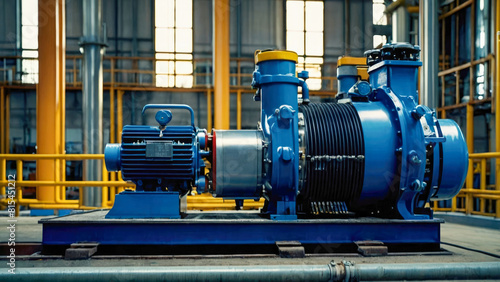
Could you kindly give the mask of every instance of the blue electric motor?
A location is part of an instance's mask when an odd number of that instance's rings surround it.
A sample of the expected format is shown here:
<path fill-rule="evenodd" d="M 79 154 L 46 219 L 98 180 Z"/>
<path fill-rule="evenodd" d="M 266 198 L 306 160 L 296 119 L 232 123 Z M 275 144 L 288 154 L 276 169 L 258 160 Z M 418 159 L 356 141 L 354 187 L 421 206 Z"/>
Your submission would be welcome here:
<path fill-rule="evenodd" d="M 194 111 L 188 105 L 146 105 L 143 109 L 143 114 L 148 109 L 162 109 L 156 113 L 155 119 L 160 126 L 150 126 L 128 125 L 122 129 L 122 144 L 108 144 L 105 149 L 105 161 L 108 171 L 122 171 L 122 178 L 134 182 L 138 191 L 179 191 L 182 196 L 190 191 L 192 186 L 205 186 L 203 172 L 205 165 L 203 161 L 206 132 L 194 127 Z M 172 113 L 166 109 L 185 109 L 190 112 L 191 120 L 191 126 L 165 126 L 172 120 Z"/>
<path fill-rule="evenodd" d="M 297 54 L 289 51 L 258 51 L 255 56 L 256 64 L 252 85 L 257 91 L 254 99 L 261 102 L 261 120 L 256 130 L 214 130 L 209 134 L 195 127 L 192 109 L 185 105 L 145 105 L 143 112 L 149 108 L 162 108 L 156 116 L 159 126 L 124 126 L 122 144 L 108 144 L 105 151 L 106 167 L 111 171 L 121 170 L 123 179 L 133 181 L 139 191 L 174 192 L 179 198 L 196 186 L 199 193 L 207 191 L 218 197 L 234 199 L 267 199 L 262 212 L 277 220 L 294 220 L 299 215 L 309 216 L 350 215 L 374 215 L 387 218 L 426 219 L 432 218 L 432 211 L 424 206 L 431 200 L 442 200 L 451 198 L 457 194 L 463 185 L 468 165 L 467 147 L 461 131 L 454 121 L 437 119 L 434 111 L 418 103 L 417 80 L 419 47 L 406 44 L 389 44 L 380 49 L 368 51 L 366 55 L 369 66 L 369 81 L 359 81 L 356 74 L 351 75 L 339 66 L 339 82 L 342 86 L 335 103 L 310 103 L 306 80 L 307 72 L 296 73 Z M 172 117 L 168 108 L 187 108 L 191 113 L 191 126 L 166 126 Z M 302 99 L 299 105 L 298 87 L 302 88 Z M 204 176 L 205 162 L 210 163 L 210 168 Z"/>

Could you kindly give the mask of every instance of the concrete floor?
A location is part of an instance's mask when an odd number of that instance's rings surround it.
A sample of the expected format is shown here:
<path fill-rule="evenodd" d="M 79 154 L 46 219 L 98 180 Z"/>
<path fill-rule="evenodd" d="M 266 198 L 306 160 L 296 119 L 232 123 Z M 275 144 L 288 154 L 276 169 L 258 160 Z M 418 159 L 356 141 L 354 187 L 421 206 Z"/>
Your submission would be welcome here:
<path fill-rule="evenodd" d="M 364 257 L 354 254 L 320 256 L 322 257 L 307 257 L 303 259 L 287 259 L 270 256 L 255 258 L 250 257 L 224 258 L 205 258 L 201 259 L 153 257 L 146 259 L 139 259 L 107 258 L 103 257 L 76 261 L 59 259 L 37 260 L 20 260 L 16 261 L 16 267 L 52 267 L 95 266 L 177 266 L 226 265 L 265 265 L 288 264 L 327 264 L 332 260 L 338 261 L 347 260 L 357 263 L 404 263 L 433 262 L 477 262 L 500 261 L 500 259 L 480 253 L 442 244 L 442 247 L 451 253 L 447 255 L 403 255 L 397 256 L 391 255 L 384 257 Z M 442 242 L 450 243 L 491 253 L 500 256 L 500 230 L 449 223 L 442 224 L 441 234 Z M 41 242 L 42 236 L 42 227 L 38 222 L 42 217 L 19 217 L 16 226 L 16 242 Z M 7 217 L 0 217 L 0 242 L 6 242 L 10 234 L 7 228 Z M 0 263 L 0 268 L 6 268 L 6 263 Z"/>

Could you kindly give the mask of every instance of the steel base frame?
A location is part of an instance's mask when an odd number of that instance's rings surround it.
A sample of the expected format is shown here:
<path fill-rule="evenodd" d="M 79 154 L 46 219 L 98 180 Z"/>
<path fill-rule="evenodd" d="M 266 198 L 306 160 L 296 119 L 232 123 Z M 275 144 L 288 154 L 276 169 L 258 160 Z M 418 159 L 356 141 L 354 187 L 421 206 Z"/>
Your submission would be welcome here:
<path fill-rule="evenodd" d="M 159 218 L 180 219 L 179 209 L 180 211 L 180 200 L 178 192 L 160 192 L 128 191 L 124 191 L 116 195 L 116 196 L 113 208 L 105 215 L 105 219 L 132 219 L 141 218 L 145 219 L 154 218 Z"/>
<path fill-rule="evenodd" d="M 103 245 L 229 245 L 274 244 L 278 241 L 297 241 L 303 244 L 335 244 L 352 243 L 356 241 L 374 240 L 389 244 L 440 244 L 440 224 L 445 221 L 440 219 L 422 220 L 403 220 L 370 218 L 348 219 L 301 219 L 289 221 L 276 221 L 260 217 L 258 213 L 213 213 L 203 212 L 186 214 L 182 219 L 108 219 L 104 217 L 109 210 L 97 210 L 59 217 L 39 220 L 43 227 L 43 245 L 67 245 L 77 242 L 97 242 Z"/>

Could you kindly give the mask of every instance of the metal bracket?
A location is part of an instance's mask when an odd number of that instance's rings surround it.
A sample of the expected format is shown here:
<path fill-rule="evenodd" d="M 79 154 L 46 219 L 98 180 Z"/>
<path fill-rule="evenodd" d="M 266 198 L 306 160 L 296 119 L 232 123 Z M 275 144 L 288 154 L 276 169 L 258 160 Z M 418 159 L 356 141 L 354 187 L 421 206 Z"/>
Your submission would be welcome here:
<path fill-rule="evenodd" d="M 383 242 L 379 241 L 356 241 L 354 242 L 358 247 L 358 252 L 364 256 L 385 256 L 388 254 L 388 250 L 387 246 L 385 246 Z"/>
<path fill-rule="evenodd" d="M 64 258 L 68 260 L 79 260 L 88 259 L 97 252 L 97 248 L 99 244 L 98 242 L 77 242 L 79 243 L 74 243 L 70 245 L 70 248 L 66 249 Z"/>
<path fill-rule="evenodd" d="M 299 241 L 278 241 L 277 240 L 276 245 L 278 248 L 280 257 L 283 258 L 304 258 L 305 256 L 305 250 L 304 248 Z"/>

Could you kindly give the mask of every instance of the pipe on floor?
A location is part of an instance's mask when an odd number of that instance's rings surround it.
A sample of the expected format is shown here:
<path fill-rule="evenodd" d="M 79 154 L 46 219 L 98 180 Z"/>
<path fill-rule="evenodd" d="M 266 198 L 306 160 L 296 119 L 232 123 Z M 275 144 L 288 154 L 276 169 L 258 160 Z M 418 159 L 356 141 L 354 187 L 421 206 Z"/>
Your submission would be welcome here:
<path fill-rule="evenodd" d="M 15 275 L 10 274 L 6 271 L 0 272 L 0 281 L 49 281 L 53 282 L 65 281 L 69 278 L 73 281 L 92 281 L 97 280 L 108 281 L 112 280 L 127 281 L 136 281 L 140 280 L 151 281 L 236 281 L 335 281 L 394 280 L 420 280 L 481 279 L 500 279 L 500 262 L 460 263 L 378 264 L 363 264 L 357 265 L 347 262 L 326 265 L 276 265 L 272 266 L 264 265 L 242 266 L 207 266 L 147 267 L 61 267 L 39 268 L 21 268 L 15 269 Z"/>
<path fill-rule="evenodd" d="M 346 274 L 347 281 L 378 281 L 382 280 L 386 281 L 395 280 L 462 280 L 477 279 L 481 280 L 490 279 L 500 279 L 500 262 L 475 262 L 473 263 L 428 263 L 406 264 L 374 264 L 348 265 L 349 263 L 345 266 Z"/>

